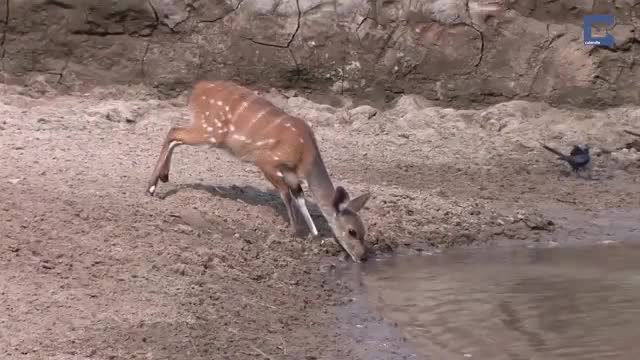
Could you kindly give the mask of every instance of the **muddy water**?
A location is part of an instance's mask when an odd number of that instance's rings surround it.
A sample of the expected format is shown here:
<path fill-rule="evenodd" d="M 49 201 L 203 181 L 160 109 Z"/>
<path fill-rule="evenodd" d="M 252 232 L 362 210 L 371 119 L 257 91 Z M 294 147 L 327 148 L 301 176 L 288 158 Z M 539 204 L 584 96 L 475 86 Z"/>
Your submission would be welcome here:
<path fill-rule="evenodd" d="M 463 249 L 419 257 L 397 257 L 371 264 L 364 275 L 369 299 L 387 319 L 395 321 L 418 353 L 426 359 L 541 359 L 640 359 L 640 245 L 615 244 L 584 247 L 481 249 Z"/>

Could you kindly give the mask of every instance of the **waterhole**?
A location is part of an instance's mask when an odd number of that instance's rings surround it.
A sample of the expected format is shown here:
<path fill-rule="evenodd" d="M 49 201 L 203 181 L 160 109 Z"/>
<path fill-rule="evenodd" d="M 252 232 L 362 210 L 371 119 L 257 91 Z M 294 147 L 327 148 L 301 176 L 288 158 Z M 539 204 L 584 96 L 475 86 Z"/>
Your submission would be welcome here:
<path fill-rule="evenodd" d="M 430 256 L 410 257 L 395 257 L 371 264 L 364 276 L 369 300 L 385 318 L 395 323 L 423 359 L 538 359 L 542 360 L 563 359 L 640 359 L 640 245 L 619 243 L 612 245 L 597 245 L 584 247 L 457 249 Z"/>

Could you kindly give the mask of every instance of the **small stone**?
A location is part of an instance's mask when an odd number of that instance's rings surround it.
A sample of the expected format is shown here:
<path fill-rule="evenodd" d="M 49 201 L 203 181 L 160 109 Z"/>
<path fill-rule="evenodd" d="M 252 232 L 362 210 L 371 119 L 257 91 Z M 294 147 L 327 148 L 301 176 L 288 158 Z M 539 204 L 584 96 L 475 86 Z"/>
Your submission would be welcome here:
<path fill-rule="evenodd" d="M 321 273 L 326 273 L 336 268 L 335 264 L 329 263 L 331 264 L 326 264 L 320 265 L 320 269 L 319 269 Z"/>
<path fill-rule="evenodd" d="M 615 244 L 618 242 L 614 240 L 602 240 L 604 241 L 600 241 L 597 243 L 606 245 L 611 244 Z"/>
<path fill-rule="evenodd" d="M 173 270 L 180 275 L 185 275 L 187 271 L 187 265 L 185 264 L 179 264 L 175 265 Z"/>
<path fill-rule="evenodd" d="M 182 224 L 179 224 L 174 227 L 174 230 L 177 232 L 188 234 L 192 232 L 192 228 L 190 226 Z"/>
<path fill-rule="evenodd" d="M 49 270 L 54 268 L 54 265 L 49 262 L 48 260 L 43 260 L 42 262 L 41 260 L 40 266 L 44 269 L 45 269 Z"/>

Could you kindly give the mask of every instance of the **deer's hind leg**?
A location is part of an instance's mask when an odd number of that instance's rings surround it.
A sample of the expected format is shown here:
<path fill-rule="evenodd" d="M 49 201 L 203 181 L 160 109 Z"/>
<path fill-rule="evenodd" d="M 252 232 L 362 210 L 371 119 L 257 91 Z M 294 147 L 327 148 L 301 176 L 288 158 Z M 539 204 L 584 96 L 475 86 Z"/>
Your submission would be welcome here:
<path fill-rule="evenodd" d="M 168 132 L 162 145 L 159 157 L 147 185 L 147 194 L 154 195 L 159 180 L 166 183 L 169 179 L 169 173 L 172 154 L 175 148 L 180 145 L 195 145 L 214 144 L 219 141 L 210 133 L 199 127 L 173 127 Z"/>

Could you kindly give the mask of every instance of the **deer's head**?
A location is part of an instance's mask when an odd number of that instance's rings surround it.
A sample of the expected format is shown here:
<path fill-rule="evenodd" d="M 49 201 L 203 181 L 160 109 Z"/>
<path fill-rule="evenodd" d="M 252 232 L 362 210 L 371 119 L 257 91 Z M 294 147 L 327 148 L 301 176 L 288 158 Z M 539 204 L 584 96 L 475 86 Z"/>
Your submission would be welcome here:
<path fill-rule="evenodd" d="M 367 259 L 367 250 L 364 241 L 366 233 L 366 229 L 358 213 L 364 206 L 369 199 L 371 194 L 367 193 L 361 195 L 351 200 L 349 195 L 343 187 L 337 186 L 334 197 L 332 201 L 332 207 L 335 212 L 334 219 L 335 226 L 334 233 L 339 243 L 357 264 Z"/>

